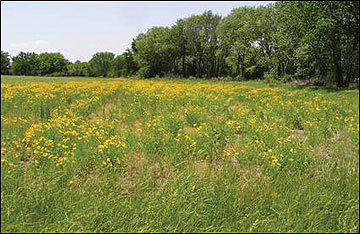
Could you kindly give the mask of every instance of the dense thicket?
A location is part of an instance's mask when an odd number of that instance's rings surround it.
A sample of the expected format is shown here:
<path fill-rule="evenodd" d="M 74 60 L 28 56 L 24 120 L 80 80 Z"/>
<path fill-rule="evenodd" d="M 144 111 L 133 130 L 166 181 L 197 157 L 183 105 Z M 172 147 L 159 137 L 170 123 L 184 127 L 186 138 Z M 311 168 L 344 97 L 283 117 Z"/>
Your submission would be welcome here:
<path fill-rule="evenodd" d="M 233 9 L 228 16 L 222 17 L 209 11 L 178 20 L 172 27 L 154 27 L 134 38 L 130 48 L 120 55 L 116 56 L 110 52 L 104 52 L 96 53 L 90 61 L 70 63 L 59 53 L 47 53 L 39 54 L 22 52 L 13 58 L 11 66 L 8 53 L 2 51 L 1 61 L 2 65 L 1 74 L 41 75 L 60 74 L 75 76 L 97 76 L 110 77 L 119 76 L 164 77 L 187 77 L 192 76 L 202 78 L 225 77 L 225 76 L 243 79 L 277 79 L 288 80 L 292 78 L 301 79 L 317 78 L 319 82 L 323 84 L 329 81 L 335 81 L 338 86 L 345 86 L 359 77 L 359 1 L 280 1 L 275 4 L 259 7 L 244 7 Z"/>

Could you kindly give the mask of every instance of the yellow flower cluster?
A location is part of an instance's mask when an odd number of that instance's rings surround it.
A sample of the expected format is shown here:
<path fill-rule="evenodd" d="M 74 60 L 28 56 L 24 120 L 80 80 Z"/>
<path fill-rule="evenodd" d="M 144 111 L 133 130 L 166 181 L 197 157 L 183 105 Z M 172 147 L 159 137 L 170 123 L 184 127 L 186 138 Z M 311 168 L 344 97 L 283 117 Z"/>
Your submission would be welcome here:
<path fill-rule="evenodd" d="M 160 150 L 168 144 L 183 148 L 179 151 L 184 154 L 203 154 L 210 155 L 219 148 L 218 155 L 233 156 L 240 158 L 255 158 L 263 155 L 266 162 L 277 167 L 289 162 L 298 160 L 304 147 L 294 135 L 295 131 L 308 137 L 319 138 L 330 132 L 345 131 L 356 141 L 359 134 L 359 125 L 355 114 L 341 107 L 340 103 L 330 100 L 324 95 L 302 90 L 290 91 L 278 88 L 257 88 L 249 86 L 207 82 L 155 81 L 143 80 L 115 79 L 97 82 L 33 83 L 10 85 L 1 83 L 1 94 L 2 108 L 1 121 L 4 126 L 20 125 L 27 129 L 22 139 L 26 149 L 33 158 L 34 164 L 40 164 L 44 160 L 49 160 L 60 166 L 77 162 L 81 156 L 92 158 L 109 168 L 120 163 L 122 155 L 127 149 L 126 135 L 135 130 L 136 140 L 151 139 L 155 142 L 156 150 Z M 90 121 L 89 114 L 96 113 L 100 108 L 107 109 L 105 99 L 117 102 L 115 114 L 110 118 L 98 118 L 94 121 Z M 2 163 L 6 160 L 3 156 L 9 146 L 2 144 Z M 228 141 L 236 141 L 236 147 L 228 149 Z M 170 123 L 169 119 L 176 123 Z"/>

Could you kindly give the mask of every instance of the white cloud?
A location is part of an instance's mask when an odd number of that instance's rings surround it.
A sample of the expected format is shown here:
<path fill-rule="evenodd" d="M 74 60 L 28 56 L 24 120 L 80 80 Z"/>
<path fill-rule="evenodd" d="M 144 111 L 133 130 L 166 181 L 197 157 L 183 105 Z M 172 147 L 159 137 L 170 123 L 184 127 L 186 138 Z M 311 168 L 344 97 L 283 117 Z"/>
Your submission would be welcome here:
<path fill-rule="evenodd" d="M 38 40 L 34 41 L 35 44 L 40 45 L 47 45 L 50 43 L 48 41 L 42 40 Z"/>
<path fill-rule="evenodd" d="M 36 41 L 24 42 L 20 42 L 10 43 L 11 48 L 12 47 L 19 48 L 25 48 L 23 49 L 38 47 L 48 46 L 50 43 L 48 41 L 44 40 L 34 40 Z"/>
<path fill-rule="evenodd" d="M 27 43 L 10 43 L 10 46 L 13 47 L 23 47 L 27 45 Z"/>
<path fill-rule="evenodd" d="M 17 55 L 20 51 L 27 52 L 33 52 L 37 53 L 50 52 L 61 52 L 48 41 L 40 39 L 37 40 L 25 42 L 13 42 L 8 44 L 8 49 L 4 49 L 7 51 L 13 56 Z"/>

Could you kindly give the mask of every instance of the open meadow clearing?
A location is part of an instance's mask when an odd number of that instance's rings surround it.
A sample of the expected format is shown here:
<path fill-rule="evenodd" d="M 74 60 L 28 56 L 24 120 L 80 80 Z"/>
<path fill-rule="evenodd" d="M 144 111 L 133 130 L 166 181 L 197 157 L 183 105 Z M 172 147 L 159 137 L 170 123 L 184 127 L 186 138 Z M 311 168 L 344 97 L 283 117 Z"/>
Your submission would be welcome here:
<path fill-rule="evenodd" d="M 205 80 L 151 79 L 58 78 L 1 76 L 1 232 L 359 232 L 359 89 L 328 90 L 323 88 L 304 88 L 288 85 L 273 85 L 262 82 L 230 82 Z"/>

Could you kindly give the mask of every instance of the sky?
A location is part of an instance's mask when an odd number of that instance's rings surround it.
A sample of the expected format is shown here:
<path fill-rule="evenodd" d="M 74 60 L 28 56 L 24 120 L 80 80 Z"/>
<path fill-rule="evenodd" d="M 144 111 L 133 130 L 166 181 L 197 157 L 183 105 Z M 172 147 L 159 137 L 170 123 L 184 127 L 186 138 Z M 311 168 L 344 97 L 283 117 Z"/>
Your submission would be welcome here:
<path fill-rule="evenodd" d="M 157 1 L 102 2 L 39 2 L 25 2 L 1 1 L 1 50 L 8 52 L 12 56 L 17 55 L 20 51 L 41 53 L 46 52 L 59 52 L 72 62 L 77 60 L 88 61 L 97 52 L 109 51 L 117 55 L 122 53 L 131 46 L 131 42 L 140 33 L 144 33 L 150 28 L 156 26 L 171 26 L 176 23 L 176 20 L 196 14 L 201 14 L 205 11 L 209 10 L 224 17 L 230 13 L 233 8 L 245 6 L 255 6 L 266 5 L 275 1 L 200 1 L 196 2 L 176 1 L 169 2 Z"/>

